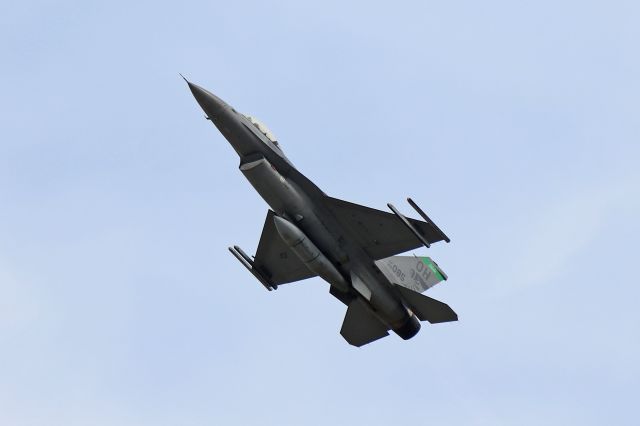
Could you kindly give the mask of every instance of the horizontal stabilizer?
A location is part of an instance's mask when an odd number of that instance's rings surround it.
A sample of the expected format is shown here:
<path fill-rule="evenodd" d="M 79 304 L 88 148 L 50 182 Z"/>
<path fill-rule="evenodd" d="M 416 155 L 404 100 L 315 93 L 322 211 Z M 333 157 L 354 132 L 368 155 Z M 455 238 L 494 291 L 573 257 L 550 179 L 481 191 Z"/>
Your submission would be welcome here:
<path fill-rule="evenodd" d="M 347 310 L 340 333 L 349 344 L 359 347 L 388 335 L 388 329 L 374 314 L 361 298 L 357 298 L 350 303 Z"/>
<path fill-rule="evenodd" d="M 375 263 L 381 271 L 387 278 L 391 282 L 414 291 L 421 293 L 440 282 L 447 279 L 446 275 L 432 259 L 428 257 L 404 256 L 393 256 L 387 258 L 375 261 Z"/>
<path fill-rule="evenodd" d="M 454 321 L 458 321 L 458 316 L 447 304 L 398 285 L 394 286 L 399 292 L 404 300 L 409 306 L 409 307 L 421 321 L 427 321 L 431 323 L 437 323 Z"/>

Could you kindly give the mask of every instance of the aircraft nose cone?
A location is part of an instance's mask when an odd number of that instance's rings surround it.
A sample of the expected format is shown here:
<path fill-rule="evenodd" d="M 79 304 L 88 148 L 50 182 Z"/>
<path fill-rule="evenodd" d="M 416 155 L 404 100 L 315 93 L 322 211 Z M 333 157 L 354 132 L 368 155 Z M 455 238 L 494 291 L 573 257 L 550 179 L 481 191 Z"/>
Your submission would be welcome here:
<path fill-rule="evenodd" d="M 183 77 L 191 92 L 209 120 L 221 133 L 239 155 L 244 156 L 261 150 L 264 144 L 247 126 L 244 122 L 243 116 L 232 108 L 232 107 L 212 93 L 201 87 L 192 83 Z"/>
<path fill-rule="evenodd" d="M 212 119 L 215 118 L 226 110 L 230 108 L 224 101 L 205 89 L 197 85 L 192 83 L 185 79 L 192 93 L 196 100 L 208 117 Z"/>

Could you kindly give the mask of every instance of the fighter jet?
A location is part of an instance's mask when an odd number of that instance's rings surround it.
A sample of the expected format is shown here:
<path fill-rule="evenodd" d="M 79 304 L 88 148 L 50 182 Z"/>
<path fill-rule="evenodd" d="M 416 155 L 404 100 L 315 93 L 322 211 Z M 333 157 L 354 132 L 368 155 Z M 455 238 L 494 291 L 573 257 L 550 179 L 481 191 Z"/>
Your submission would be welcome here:
<path fill-rule="evenodd" d="M 229 251 L 241 262 L 268 291 L 275 290 L 281 285 L 318 276 L 329 283 L 329 293 L 348 306 L 340 333 L 349 344 L 359 347 L 388 335 L 390 329 L 406 341 L 417 334 L 423 321 L 434 323 L 457 321 L 457 314 L 446 304 L 421 293 L 448 277 L 430 257 L 402 256 L 398 254 L 441 241 L 451 241 L 411 198 L 406 199 L 423 220 L 408 219 L 391 204 L 387 204 L 392 213 L 386 212 L 330 197 L 321 190 L 289 161 L 276 137 L 262 122 L 249 115 L 242 114 L 212 93 L 184 79 L 208 120 L 214 124 L 239 155 L 241 172 L 269 206 L 255 256 L 248 256 L 239 246 L 229 247 Z"/>

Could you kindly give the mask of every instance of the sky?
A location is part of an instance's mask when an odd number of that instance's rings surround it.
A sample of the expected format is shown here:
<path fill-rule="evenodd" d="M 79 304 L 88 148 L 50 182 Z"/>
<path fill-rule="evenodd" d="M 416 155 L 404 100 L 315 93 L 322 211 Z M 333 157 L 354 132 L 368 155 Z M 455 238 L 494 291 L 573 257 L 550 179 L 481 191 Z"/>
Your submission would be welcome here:
<path fill-rule="evenodd" d="M 640 204 L 640 3 L 633 1 L 598 1 L 252 2 L 43 2 L 0 2 L 0 425 L 321 425 L 332 424 L 565 425 L 638 424 L 637 401 L 640 390 L 640 289 L 637 276 Z M 235 243 L 254 254 L 268 207 L 239 172 L 237 155 L 202 113 L 178 72 L 211 91 L 235 107 L 267 123 L 294 164 L 329 195 L 384 210 L 388 201 L 410 214 L 404 198 L 413 197 L 453 241 L 412 252 L 433 257 L 450 278 L 427 292 L 455 308 L 460 322 L 428 326 L 408 342 L 393 335 L 361 348 L 350 347 L 338 334 L 346 307 L 328 294 L 328 284 L 316 278 L 267 292 L 226 250 Z"/>

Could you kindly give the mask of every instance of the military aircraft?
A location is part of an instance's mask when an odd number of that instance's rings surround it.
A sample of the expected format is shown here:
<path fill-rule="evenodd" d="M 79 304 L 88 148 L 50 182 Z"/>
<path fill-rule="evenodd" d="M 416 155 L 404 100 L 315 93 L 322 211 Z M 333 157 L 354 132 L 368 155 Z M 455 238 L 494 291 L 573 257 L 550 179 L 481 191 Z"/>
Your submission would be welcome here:
<path fill-rule="evenodd" d="M 409 197 L 408 202 L 424 220 L 408 219 L 389 203 L 390 213 L 330 197 L 294 167 L 284 153 L 274 134 L 261 122 L 254 117 L 240 113 L 212 93 L 185 79 L 193 95 L 204 112 L 240 156 L 240 170 L 269 206 L 262 233 L 255 256 L 250 257 L 239 246 L 229 247 L 230 251 L 255 277 L 269 291 L 277 289 L 280 285 L 318 276 L 330 284 L 329 293 L 348 306 L 340 333 L 350 345 L 361 346 L 386 336 L 390 329 L 405 340 L 414 336 L 421 329 L 420 320 L 435 323 L 457 321 L 457 315 L 448 305 L 420 293 L 448 277 L 430 257 L 400 256 L 395 255 L 423 246 L 449 239 Z"/>

